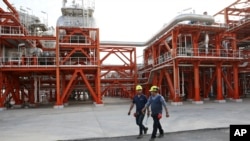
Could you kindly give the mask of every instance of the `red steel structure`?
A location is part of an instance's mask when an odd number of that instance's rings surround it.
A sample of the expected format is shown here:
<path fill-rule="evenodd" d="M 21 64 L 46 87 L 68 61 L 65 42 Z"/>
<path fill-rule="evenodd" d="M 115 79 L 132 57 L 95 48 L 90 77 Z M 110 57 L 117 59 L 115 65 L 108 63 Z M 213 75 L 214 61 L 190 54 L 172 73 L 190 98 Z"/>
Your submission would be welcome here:
<path fill-rule="evenodd" d="M 250 73 L 249 56 L 250 22 L 249 18 L 250 12 L 250 0 L 238 0 L 226 8 L 214 15 L 214 17 L 222 15 L 225 20 L 225 24 L 213 23 L 211 22 L 204 11 L 204 16 L 200 17 L 189 15 L 176 17 L 168 26 L 163 28 L 161 35 L 158 39 L 153 42 L 144 50 L 144 67 L 139 70 L 139 74 L 148 79 L 141 79 L 140 83 L 144 83 L 146 87 L 153 84 L 159 86 L 162 94 L 175 104 L 179 105 L 183 99 L 189 99 L 196 103 L 203 103 L 203 100 L 215 96 L 215 100 L 219 102 L 225 102 L 225 97 L 237 101 L 241 101 L 241 97 L 249 93 L 249 87 Z M 185 17 L 190 20 L 189 23 L 180 23 L 180 21 L 186 21 Z"/>
<path fill-rule="evenodd" d="M 203 103 L 203 100 L 213 98 L 219 102 L 225 102 L 226 97 L 227 98 L 240 102 L 242 97 L 250 93 L 250 66 L 249 62 L 250 54 L 250 23 L 249 17 L 250 13 L 249 0 L 238 0 L 213 16 L 193 14 L 187 14 L 179 15 L 162 28 L 162 30 L 145 43 L 111 42 L 99 42 L 99 29 L 90 27 L 57 25 L 55 37 L 46 35 L 38 36 L 36 30 L 47 31 L 46 26 L 40 23 L 36 23 L 27 28 L 19 18 L 19 12 L 6 0 L 2 0 L 10 10 L 10 12 L 0 9 L 0 24 L 1 28 L 0 45 L 0 55 L 1 59 L 0 64 L 0 108 L 4 108 L 8 102 L 13 101 L 15 106 L 20 106 L 24 105 L 35 106 L 46 98 L 49 103 L 53 103 L 55 108 L 61 108 L 72 100 L 76 101 L 79 97 L 87 95 L 95 104 L 103 104 L 102 96 L 131 97 L 134 95 L 134 89 L 136 84 L 142 84 L 145 94 L 149 95 L 148 89 L 154 84 L 160 87 L 161 94 L 175 105 L 181 105 L 183 100 L 189 99 L 196 103 Z M 138 65 L 136 61 L 136 47 L 145 47 L 143 55 L 143 65 Z M 221 24 L 214 22 L 214 17 L 221 15 L 225 19 L 225 23 Z M 110 58 L 120 60 L 120 64 L 105 63 Z M 75 14 L 79 13 L 79 9 L 70 9 Z"/>
<path fill-rule="evenodd" d="M 134 92 L 134 85 L 137 81 L 136 68 L 136 48 L 131 46 L 107 46 L 109 45 L 100 46 L 99 35 L 99 28 L 65 25 L 64 17 L 68 18 L 68 14 L 90 18 L 94 9 L 87 9 L 87 12 L 80 8 L 62 8 L 63 17 L 58 19 L 58 24 L 56 28 L 56 36 L 41 35 L 35 30 L 47 31 L 46 26 L 38 22 L 28 26 L 23 24 L 19 17 L 19 13 L 7 0 L 3 0 L 11 12 L 5 11 L 1 8 L 1 34 L 1 55 L 0 86 L 1 90 L 0 97 L 0 107 L 3 108 L 12 101 L 15 107 L 28 106 L 36 106 L 45 99 L 53 103 L 55 108 L 61 108 L 71 100 L 79 99 L 81 96 L 85 97 L 86 95 L 96 104 L 103 104 L 102 96 L 111 96 L 132 97 Z M 111 57 L 116 60 L 120 60 L 122 65 L 110 64 L 104 62 Z M 84 11 L 86 15 L 81 15 Z M 32 28 L 30 33 L 29 29 Z M 69 19 L 72 21 L 75 19 Z"/>

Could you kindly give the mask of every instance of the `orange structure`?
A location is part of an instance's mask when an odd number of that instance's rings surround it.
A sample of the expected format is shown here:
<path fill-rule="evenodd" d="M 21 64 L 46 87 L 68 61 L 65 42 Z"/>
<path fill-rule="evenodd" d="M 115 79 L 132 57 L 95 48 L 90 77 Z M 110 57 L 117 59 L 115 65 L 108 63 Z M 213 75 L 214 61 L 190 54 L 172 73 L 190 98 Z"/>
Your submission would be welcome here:
<path fill-rule="evenodd" d="M 92 0 L 84 1 L 84 8 L 74 3 L 73 7 L 67 6 L 67 1 L 63 1 L 62 16 L 58 18 L 56 30 L 56 35 L 48 34 L 49 32 L 45 24 L 41 23 L 38 18 L 16 10 L 7 0 L 4 1 L 10 11 L 5 11 L 1 9 L 1 38 L 1 55 L 0 86 L 1 90 L 0 97 L 0 109 L 11 104 L 15 107 L 32 106 L 37 106 L 41 103 L 54 103 L 54 108 L 61 108 L 71 100 L 76 101 L 88 99 L 92 100 L 96 104 L 103 104 L 102 96 L 114 96 L 129 97 L 133 96 L 134 86 L 137 80 L 136 69 L 136 48 L 129 46 L 107 46 L 109 45 L 100 46 L 99 35 L 99 29 L 95 28 L 93 15 L 94 9 L 94 4 Z M 108 65 L 105 61 L 110 57 L 120 61 L 122 65 L 112 63 Z M 23 21 L 23 17 L 29 16 L 29 21 Z"/>
<path fill-rule="evenodd" d="M 10 11 L 0 10 L 0 98 L 0 109 L 10 106 L 11 105 L 15 107 L 30 106 L 37 106 L 41 103 L 52 103 L 55 108 L 61 108 L 72 101 L 82 101 L 89 99 L 98 105 L 103 103 L 102 96 L 110 96 L 131 98 L 134 94 L 135 85 L 142 84 L 145 95 L 149 95 L 148 89 L 153 85 L 159 86 L 161 94 L 175 105 L 181 105 L 183 100 L 191 100 L 195 103 L 200 104 L 209 98 L 214 99 L 218 102 L 225 102 L 227 98 L 236 101 L 241 101 L 243 97 L 250 93 L 250 22 L 249 17 L 250 13 L 249 0 L 238 0 L 213 16 L 210 16 L 205 13 L 201 15 L 193 13 L 179 15 L 167 24 L 157 33 L 144 43 L 99 41 L 99 29 L 95 27 L 93 15 L 94 10 L 93 1 L 89 0 L 82 8 L 77 5 L 73 7 L 66 7 L 66 1 L 63 2 L 62 15 L 58 20 L 55 35 L 50 34 L 47 26 L 39 21 L 36 16 L 31 16 L 30 21 L 26 22 L 21 19 L 26 14 L 18 11 L 6 0 L 3 1 Z M 136 47 L 145 47 L 143 55 L 143 64 L 137 64 L 136 57 Z M 222 23 L 216 23 L 214 19 L 220 15 L 226 21 Z M 118 64 L 108 61 L 111 57 L 114 60 L 119 60 Z"/>
<path fill-rule="evenodd" d="M 152 40 L 144 51 L 144 67 L 139 70 L 139 74 L 147 79 L 139 81 L 147 86 L 152 84 L 157 85 L 161 88 L 161 93 L 164 95 L 175 104 L 179 105 L 183 99 L 189 99 L 196 103 L 203 103 L 203 100 L 214 97 L 217 102 L 225 102 L 225 97 L 237 101 L 241 101 L 241 97 L 249 93 L 249 65 L 249 42 L 250 36 L 249 31 L 250 27 L 249 16 L 250 9 L 248 0 L 237 0 L 237 1 L 216 14 L 212 17 L 208 16 L 204 11 L 204 15 L 186 14 L 178 16 L 174 19 L 152 38 Z M 225 20 L 224 24 L 215 23 L 213 19 L 221 14 Z M 184 21 L 188 21 L 188 23 L 183 23 Z"/>

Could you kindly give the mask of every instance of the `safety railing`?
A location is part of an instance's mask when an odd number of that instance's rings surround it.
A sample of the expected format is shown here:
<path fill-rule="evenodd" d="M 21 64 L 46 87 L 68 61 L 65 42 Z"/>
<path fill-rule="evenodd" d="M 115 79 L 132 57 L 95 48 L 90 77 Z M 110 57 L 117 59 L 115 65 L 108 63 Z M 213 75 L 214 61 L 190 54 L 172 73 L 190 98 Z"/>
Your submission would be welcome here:
<path fill-rule="evenodd" d="M 155 61 L 155 65 L 163 63 L 172 59 L 181 58 L 200 58 L 200 59 L 204 58 L 208 59 L 217 58 L 232 60 L 233 59 L 244 59 L 244 55 L 242 51 L 241 50 L 223 49 L 213 49 L 199 48 L 197 49 L 180 47 L 170 52 L 164 53 L 154 60 Z"/>
<path fill-rule="evenodd" d="M 56 67 L 57 63 L 56 62 L 56 57 L 23 57 L 17 58 L 7 57 L 5 58 L 1 57 L 0 60 L 0 67 L 4 68 L 5 67 Z M 61 57 L 57 60 L 59 60 L 59 66 L 62 67 L 82 67 L 91 66 L 95 66 L 97 65 L 97 61 L 96 58 L 82 57 L 70 57 L 66 59 L 62 57 Z"/>
<path fill-rule="evenodd" d="M 92 57 L 69 57 L 71 58 L 67 58 L 66 61 L 62 62 L 64 61 L 62 59 L 64 58 L 59 58 L 61 59 L 60 62 L 60 66 L 64 66 L 66 65 L 73 66 L 77 66 L 75 65 L 80 66 L 84 66 L 93 65 L 97 65 L 97 61 L 96 58 Z"/>
<path fill-rule="evenodd" d="M 7 35 L 20 36 L 24 36 L 24 30 L 23 32 L 24 29 L 20 26 L 5 26 L 1 25 L 0 28 L 0 35 Z"/>
<path fill-rule="evenodd" d="M 68 45 L 72 44 L 70 45 L 91 45 L 94 40 L 95 42 L 96 38 L 96 32 L 98 32 L 94 29 L 90 29 L 90 31 L 88 31 L 87 35 L 81 35 L 83 34 L 79 35 L 60 35 L 59 38 L 60 39 L 59 42 L 60 45 L 66 44 Z"/>

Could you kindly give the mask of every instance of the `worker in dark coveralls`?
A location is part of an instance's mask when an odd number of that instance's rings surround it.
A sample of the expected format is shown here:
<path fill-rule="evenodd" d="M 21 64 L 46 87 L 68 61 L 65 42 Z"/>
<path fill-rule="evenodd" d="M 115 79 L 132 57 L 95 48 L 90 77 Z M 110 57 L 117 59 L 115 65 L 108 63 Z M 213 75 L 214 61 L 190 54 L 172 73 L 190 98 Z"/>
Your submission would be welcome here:
<path fill-rule="evenodd" d="M 161 125 L 160 120 L 162 117 L 162 107 L 164 107 L 166 113 L 166 117 L 169 117 L 168 111 L 167 109 L 166 102 L 163 96 L 158 93 L 159 88 L 156 86 L 152 86 L 150 89 L 151 95 L 148 99 L 148 101 L 145 106 L 142 110 L 143 114 L 147 108 L 151 105 L 151 110 L 152 114 L 151 115 L 153 119 L 153 129 L 152 134 L 150 140 L 150 141 L 154 141 L 156 137 L 157 131 L 159 128 L 159 133 L 160 133 L 158 137 L 160 138 L 164 136 L 164 132 Z"/>
<path fill-rule="evenodd" d="M 136 93 L 137 93 L 134 97 L 129 109 L 128 114 L 129 116 L 131 113 L 132 108 L 133 110 L 134 105 L 136 105 L 136 113 L 135 111 L 134 115 L 136 119 L 136 123 L 139 127 L 139 134 L 137 138 L 138 138 L 138 139 L 143 137 L 143 133 L 146 134 L 147 134 L 147 132 L 148 128 L 143 125 L 143 120 L 145 115 L 146 114 L 142 113 L 142 109 L 144 108 L 146 103 L 147 103 L 147 98 L 142 92 L 142 87 L 141 85 L 137 85 L 136 88 Z M 147 109 L 148 115 L 149 116 L 150 112 L 149 114 L 149 109 Z"/>

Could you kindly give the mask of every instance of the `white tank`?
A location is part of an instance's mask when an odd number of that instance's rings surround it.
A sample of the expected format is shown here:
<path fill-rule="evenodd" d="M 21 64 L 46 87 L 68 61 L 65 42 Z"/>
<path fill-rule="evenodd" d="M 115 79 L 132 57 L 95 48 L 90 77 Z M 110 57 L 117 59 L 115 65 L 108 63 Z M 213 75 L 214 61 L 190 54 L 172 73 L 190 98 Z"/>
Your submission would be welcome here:
<path fill-rule="evenodd" d="M 82 27 L 91 28 L 95 28 L 96 26 L 95 20 L 93 16 L 94 10 L 94 0 L 81 0 L 77 1 L 76 3 L 76 0 L 72 0 L 72 4 L 67 4 L 67 0 L 63 0 L 63 7 L 61 8 L 62 16 L 59 17 L 57 21 L 57 26 L 76 27 Z M 80 1 L 80 4 L 79 2 Z"/>

